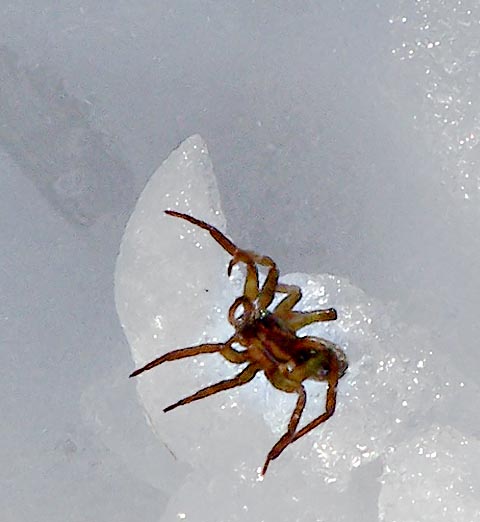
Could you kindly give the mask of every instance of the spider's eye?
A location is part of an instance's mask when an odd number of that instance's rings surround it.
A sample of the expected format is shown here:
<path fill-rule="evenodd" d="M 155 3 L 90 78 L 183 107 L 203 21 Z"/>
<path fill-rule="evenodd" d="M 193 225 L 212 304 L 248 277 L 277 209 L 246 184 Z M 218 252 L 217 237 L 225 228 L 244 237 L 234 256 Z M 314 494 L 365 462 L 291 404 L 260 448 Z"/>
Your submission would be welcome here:
<path fill-rule="evenodd" d="M 262 309 L 260 310 L 259 311 L 259 318 L 260 320 L 264 319 L 271 314 L 269 312 L 267 309 Z"/>

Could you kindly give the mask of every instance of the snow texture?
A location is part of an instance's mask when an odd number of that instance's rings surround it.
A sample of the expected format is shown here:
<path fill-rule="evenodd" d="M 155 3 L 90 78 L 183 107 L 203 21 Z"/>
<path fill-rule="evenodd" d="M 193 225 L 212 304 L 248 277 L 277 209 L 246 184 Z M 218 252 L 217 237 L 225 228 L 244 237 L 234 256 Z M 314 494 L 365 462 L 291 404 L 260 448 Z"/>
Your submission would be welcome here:
<path fill-rule="evenodd" d="M 442 184 L 449 187 L 451 194 L 467 200 L 473 199 L 477 201 L 480 185 L 478 149 L 480 130 L 480 112 L 474 110 L 477 86 L 473 80 L 478 74 L 480 51 L 479 13 L 480 5 L 477 0 L 469 0 L 456 2 L 424 0 L 415 2 L 413 10 L 409 2 L 400 2 L 399 14 L 390 17 L 389 22 L 394 28 L 396 39 L 391 51 L 394 58 L 409 65 L 409 69 L 418 75 L 417 86 L 424 97 L 422 110 L 417 110 L 414 115 L 417 129 L 428 127 L 432 130 L 430 138 L 442 159 Z"/>
<path fill-rule="evenodd" d="M 469 468 L 467 455 L 476 455 L 478 443 L 458 431 L 431 423 L 441 421 L 443 408 L 464 400 L 465 428 L 476 409 L 467 399 L 466 384 L 452 372 L 447 382 L 444 377 L 445 362 L 434 351 L 427 331 L 401 323 L 394 308 L 370 298 L 347 280 L 332 275 L 299 273 L 281 276 L 281 282 L 298 284 L 303 290 L 302 309 L 336 307 L 339 318 L 336 322 L 308 326 L 302 333 L 328 338 L 346 350 L 350 366 L 339 387 L 337 411 L 332 419 L 287 449 L 272 465 L 263 480 L 258 473 L 270 446 L 284 433 L 296 396 L 275 390 L 261 374 L 246 386 L 196 402 L 164 415 L 163 408 L 190 393 L 240 371 L 217 354 L 167 363 L 137 378 L 138 397 L 159 440 L 189 471 L 182 486 L 172 495 L 163 520 L 218 521 L 262 520 L 269 521 L 325 520 L 335 513 L 330 495 L 347 491 L 354 470 L 375 462 L 385 467 L 378 507 L 383 521 L 437 520 L 455 512 L 455 521 L 471 521 L 480 515 L 480 503 L 474 493 L 479 488 L 478 475 Z M 226 230 L 213 171 L 205 142 L 197 135 L 188 139 L 177 148 L 151 178 L 138 201 L 123 238 L 115 274 L 116 306 L 137 367 L 172 349 L 226 339 L 232 334 L 225 316 L 230 304 L 241 291 L 242 271 L 236 270 L 230 281 L 226 276 L 227 255 L 204 230 L 164 214 L 163 209 L 174 209 L 197 217 Z M 326 386 L 307 382 L 308 403 L 304 422 L 323 412 Z"/>
<path fill-rule="evenodd" d="M 1 2 L 0 80 L 0 356 L 1 360 L 0 511 L 4 522 L 120 522 L 194 519 L 211 520 L 362 522 L 449 519 L 478 521 L 479 361 L 480 260 L 480 0 L 289 1 L 167 0 L 40 2 Z M 215 192 L 207 153 L 184 144 L 187 160 L 170 159 L 175 178 L 164 169 L 151 182 L 133 217 L 142 231 L 133 242 L 130 225 L 122 250 L 124 274 L 118 302 L 132 351 L 120 323 L 113 296 L 113 272 L 125 226 L 151 174 L 181 141 L 196 132 L 207 139 L 230 237 L 241 246 L 267 254 L 277 261 L 284 281 L 288 272 L 329 273 L 336 276 L 293 275 L 306 292 L 299 308 L 333 305 L 339 310 L 339 321 L 318 328 L 318 333 L 339 343 L 347 351 L 351 367 L 339 385 L 338 411 L 329 422 L 285 451 L 259 483 L 256 472 L 288 421 L 294 397 L 271 388 L 261 376 L 234 394 L 219 395 L 163 415 L 161 408 L 207 384 L 239 371 L 216 356 L 172 363 L 134 380 L 127 378 L 134 367 L 170 348 L 230 335 L 224 314 L 239 289 L 242 271 L 229 280 L 224 269 L 228 259 L 210 237 L 161 211 L 174 204 L 223 228 L 226 224 Z M 325 385 L 311 384 L 307 416 L 323 410 Z"/>
<path fill-rule="evenodd" d="M 445 520 L 477 521 L 480 517 L 479 495 L 480 485 L 480 445 L 478 441 L 470 439 L 449 426 L 433 426 L 392 449 L 386 461 L 383 483 L 379 501 L 381 520 L 411 522 Z"/>

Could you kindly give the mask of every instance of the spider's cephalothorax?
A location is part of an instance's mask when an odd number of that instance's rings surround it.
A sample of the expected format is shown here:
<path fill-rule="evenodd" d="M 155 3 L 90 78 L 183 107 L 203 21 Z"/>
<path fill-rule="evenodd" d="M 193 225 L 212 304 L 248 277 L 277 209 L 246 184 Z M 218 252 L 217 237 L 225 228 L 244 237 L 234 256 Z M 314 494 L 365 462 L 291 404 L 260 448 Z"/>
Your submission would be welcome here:
<path fill-rule="evenodd" d="M 275 263 L 271 258 L 238 248 L 216 228 L 191 216 L 167 209 L 166 214 L 181 218 L 208 231 L 215 240 L 232 256 L 227 271 L 230 276 L 234 264 L 245 263 L 246 275 L 243 295 L 235 300 L 230 308 L 228 318 L 235 331 L 234 335 L 224 343 L 205 344 L 175 350 L 165 354 L 132 373 L 130 378 L 165 362 L 207 353 L 219 353 L 231 363 L 248 364 L 237 376 L 207 387 L 165 408 L 165 412 L 222 391 L 246 384 L 261 370 L 273 386 L 283 391 L 297 393 L 298 398 L 286 432 L 269 452 L 262 470 L 264 475 L 270 462 L 278 457 L 286 447 L 325 421 L 334 414 L 336 402 L 336 391 L 338 380 L 345 374 L 348 364 L 344 352 L 335 344 L 325 339 L 309 336 L 303 337 L 297 336 L 297 331 L 307 325 L 315 322 L 335 320 L 337 316 L 334 308 L 303 312 L 292 309 L 302 298 L 301 290 L 298 286 L 282 284 L 278 281 L 279 273 Z M 328 382 L 325 412 L 300 429 L 297 429 L 306 401 L 306 392 L 302 383 L 306 378 Z M 264 266 L 268 271 L 263 285 L 259 285 L 257 266 Z M 268 310 L 277 292 L 286 295 L 272 311 Z"/>

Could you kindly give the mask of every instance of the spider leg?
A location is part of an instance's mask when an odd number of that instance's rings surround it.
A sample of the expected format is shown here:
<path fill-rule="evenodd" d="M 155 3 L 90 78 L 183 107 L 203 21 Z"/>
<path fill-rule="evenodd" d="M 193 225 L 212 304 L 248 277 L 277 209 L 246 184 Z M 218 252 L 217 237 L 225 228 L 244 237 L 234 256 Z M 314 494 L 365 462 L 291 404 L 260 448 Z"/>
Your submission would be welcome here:
<path fill-rule="evenodd" d="M 247 272 L 244 287 L 244 296 L 248 298 L 250 301 L 254 301 L 257 297 L 259 292 L 258 271 L 254 259 L 255 254 L 252 252 L 238 249 L 230 261 L 227 270 L 228 277 L 230 276 L 233 268 L 237 263 L 243 262 L 246 266 Z"/>
<path fill-rule="evenodd" d="M 287 322 L 289 327 L 296 331 L 312 323 L 335 320 L 337 316 L 336 310 L 333 308 L 316 310 L 307 312 L 293 311 L 292 309 L 300 300 L 302 296 L 301 290 L 298 286 L 294 285 L 278 284 L 275 292 L 286 293 L 287 295 L 277 306 L 274 311 L 275 314 Z"/>
<path fill-rule="evenodd" d="M 276 288 L 276 292 L 280 293 L 284 293 L 288 295 L 275 307 L 274 313 L 281 317 L 287 316 L 289 312 L 291 312 L 293 307 L 300 301 L 302 297 L 302 293 L 300 288 L 296 285 L 290 285 L 279 283 Z"/>
<path fill-rule="evenodd" d="M 238 351 L 231 346 L 227 345 L 220 350 L 221 355 L 228 361 L 234 363 L 241 364 L 249 361 L 246 350 L 244 351 Z"/>
<path fill-rule="evenodd" d="M 202 389 L 191 395 L 165 408 L 163 411 L 166 412 L 170 411 L 179 406 L 187 404 L 197 400 L 199 400 L 222 391 L 234 388 L 245 384 L 252 380 L 256 374 L 260 369 L 257 365 L 250 364 L 234 378 L 222 381 Z"/>
<path fill-rule="evenodd" d="M 337 319 L 337 312 L 333 307 L 328 309 L 324 309 L 306 312 L 291 311 L 283 317 L 288 323 L 289 327 L 296 331 L 308 325 L 316 322 L 320 322 L 331 321 Z"/>
<path fill-rule="evenodd" d="M 180 218 L 185 220 L 209 232 L 212 237 L 232 256 L 239 250 L 234 243 L 230 240 L 222 233 L 218 229 L 207 223 L 189 215 L 171 210 L 165 210 L 165 213 L 171 216 Z"/>
<path fill-rule="evenodd" d="M 260 309 L 266 309 L 272 302 L 274 298 L 276 289 L 278 282 L 279 272 L 277 267 L 274 261 L 270 257 L 266 256 L 259 256 L 257 263 L 268 268 L 268 273 L 262 288 L 259 292 L 258 299 L 258 305 Z"/>
<path fill-rule="evenodd" d="M 247 264 L 246 268 L 247 271 L 244 286 L 244 296 L 248 298 L 249 300 L 253 301 L 257 298 L 259 291 L 258 275 L 258 271 L 255 264 Z"/>
<path fill-rule="evenodd" d="M 262 475 L 264 474 L 268 466 L 269 462 L 276 459 L 289 444 L 291 444 L 321 424 L 329 419 L 334 414 L 336 403 L 336 390 L 338 381 L 337 377 L 330 379 L 327 391 L 326 406 L 326 411 L 321 415 L 303 427 L 302 429 L 295 433 L 281 445 L 280 444 L 282 440 L 289 432 L 286 433 L 277 443 L 272 449 L 267 457 L 264 467 L 262 471 Z M 299 400 L 294 412 L 297 410 Z M 295 429 L 298 424 L 298 418 Z M 275 447 L 277 449 L 274 453 Z"/>
<path fill-rule="evenodd" d="M 235 258 L 230 263 L 228 269 L 229 276 L 232 269 L 235 264 L 241 261 L 245 262 L 247 266 L 247 279 L 245 283 L 245 295 L 251 299 L 259 298 L 259 304 L 260 308 L 267 308 L 271 303 L 273 299 L 278 280 L 278 270 L 274 261 L 267 256 L 262 256 L 250 251 L 244 251 L 240 249 L 222 233 L 216 228 L 203 221 L 186 214 L 171 210 L 166 210 L 165 213 L 171 216 L 183 219 L 209 232 L 212 237 L 231 255 Z M 258 273 L 255 264 L 267 267 L 269 271 L 261 292 L 258 289 Z"/>
<path fill-rule="evenodd" d="M 278 457 L 293 440 L 294 435 L 304 409 L 306 402 L 306 392 L 302 384 L 298 391 L 298 397 L 296 405 L 289 422 L 287 431 L 272 448 L 268 454 L 261 473 L 263 475 L 265 474 L 270 462 Z"/>
<path fill-rule="evenodd" d="M 256 257 L 256 254 L 241 250 L 237 246 L 215 227 L 205 222 L 186 214 L 166 209 L 165 213 L 171 216 L 181 218 L 209 232 L 210 234 L 233 258 L 230 262 L 227 272 L 229 276 L 234 265 L 240 262 L 245 262 L 247 269 L 247 274 L 244 287 L 244 295 L 253 301 L 257 298 L 259 292 L 258 281 L 258 272 L 254 261 L 251 254 Z"/>
<path fill-rule="evenodd" d="M 292 443 L 302 437 L 309 432 L 321 424 L 329 419 L 334 413 L 336 405 L 336 396 L 338 380 L 338 376 L 330 380 L 328 386 L 326 400 L 326 405 L 325 412 L 321 415 L 306 425 L 301 429 L 295 433 L 290 443 Z"/>
<path fill-rule="evenodd" d="M 225 343 L 202 344 L 196 346 L 179 349 L 174 350 L 163 355 L 146 364 L 146 365 L 134 371 L 129 377 L 134 377 L 159 365 L 165 362 L 181 359 L 198 355 L 203 354 L 221 352 L 230 353 L 231 345 L 234 341 L 234 336 Z"/>
<path fill-rule="evenodd" d="M 240 262 L 244 262 L 247 267 L 247 277 L 245 285 L 244 295 L 253 301 L 258 298 L 258 305 L 260 309 L 265 309 L 270 305 L 273 300 L 278 282 L 279 272 L 275 263 L 270 257 L 257 254 L 252 251 L 238 249 L 229 264 L 227 271 L 228 275 L 230 275 L 233 267 Z M 264 266 L 269 270 L 264 283 L 262 289 L 259 289 L 258 278 L 258 272 L 256 265 Z"/>

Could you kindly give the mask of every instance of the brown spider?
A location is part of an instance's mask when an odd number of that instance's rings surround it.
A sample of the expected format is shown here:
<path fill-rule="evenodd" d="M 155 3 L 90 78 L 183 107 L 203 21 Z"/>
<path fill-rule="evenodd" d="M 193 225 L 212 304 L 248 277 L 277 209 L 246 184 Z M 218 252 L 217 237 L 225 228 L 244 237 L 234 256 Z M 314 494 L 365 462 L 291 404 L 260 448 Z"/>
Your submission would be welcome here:
<path fill-rule="evenodd" d="M 336 320 L 337 314 L 333 308 L 304 312 L 292 310 L 302 297 L 301 289 L 297 286 L 278 283 L 279 271 L 271 258 L 238 248 L 216 228 L 191 216 L 167 209 L 166 214 L 183 219 L 206 230 L 232 256 L 226 273 L 231 274 L 233 266 L 240 262 L 246 264 L 246 276 L 243 295 L 235 300 L 229 310 L 228 318 L 235 331 L 234 335 L 224 343 L 205 344 L 174 350 L 161 356 L 133 372 L 130 377 L 136 376 L 165 362 L 208 353 L 219 353 L 230 362 L 240 364 L 249 363 L 236 377 L 213 384 L 165 408 L 164 412 L 228 389 L 243 385 L 250 381 L 261 370 L 274 387 L 285 392 L 293 392 L 298 394 L 297 402 L 289 422 L 287 430 L 269 452 L 262 470 L 264 476 L 270 462 L 278 457 L 286 447 L 331 417 L 335 411 L 337 382 L 346 372 L 348 364 L 343 350 L 330 341 L 312 336 L 299 337 L 296 331 L 313 322 Z M 306 392 L 302 382 L 307 379 L 328 382 L 325 412 L 297 431 L 298 425 L 306 403 Z M 266 267 L 268 271 L 263 286 L 259 285 L 257 265 Z M 277 292 L 287 295 L 272 311 L 268 310 Z M 245 348 L 241 351 L 232 345 L 240 345 Z"/>

